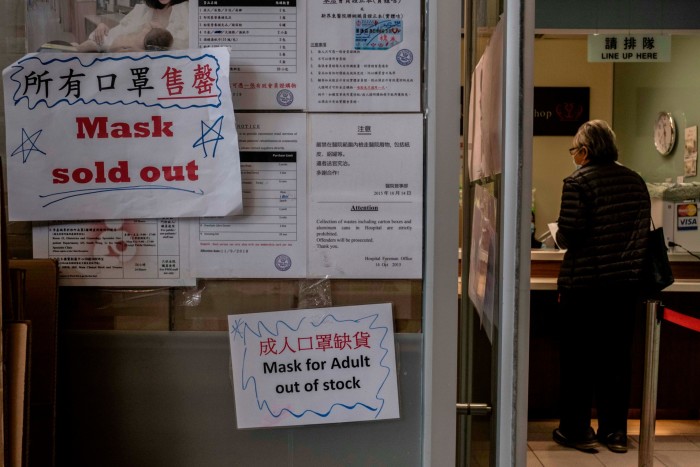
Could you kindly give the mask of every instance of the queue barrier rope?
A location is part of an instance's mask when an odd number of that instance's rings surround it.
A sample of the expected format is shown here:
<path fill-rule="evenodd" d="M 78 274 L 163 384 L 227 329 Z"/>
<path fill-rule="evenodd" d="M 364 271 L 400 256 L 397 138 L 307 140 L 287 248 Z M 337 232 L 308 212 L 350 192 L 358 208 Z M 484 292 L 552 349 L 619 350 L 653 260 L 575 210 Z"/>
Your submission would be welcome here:
<path fill-rule="evenodd" d="M 700 319 L 685 315 L 665 307 L 657 300 L 647 300 L 646 333 L 644 375 L 644 381 L 642 399 L 642 413 L 640 421 L 638 467 L 651 467 L 655 466 L 654 457 L 654 451 L 658 374 L 659 349 L 660 345 L 660 329 L 661 321 L 664 320 L 700 333 Z"/>
<path fill-rule="evenodd" d="M 700 319 L 685 315 L 676 311 L 664 307 L 663 312 L 663 319 L 670 322 L 691 330 L 698 332 L 700 332 Z"/>

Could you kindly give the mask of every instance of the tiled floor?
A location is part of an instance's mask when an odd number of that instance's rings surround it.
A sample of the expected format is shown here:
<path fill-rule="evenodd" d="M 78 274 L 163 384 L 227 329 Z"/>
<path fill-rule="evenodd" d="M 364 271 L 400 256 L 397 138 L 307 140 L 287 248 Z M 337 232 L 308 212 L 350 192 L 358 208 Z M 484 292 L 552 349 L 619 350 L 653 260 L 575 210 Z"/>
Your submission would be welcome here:
<path fill-rule="evenodd" d="M 639 464 L 639 420 L 630 420 L 628 427 L 628 452 L 624 454 L 612 453 L 602 445 L 595 453 L 586 453 L 560 446 L 552 440 L 552 432 L 558 425 L 558 421 L 544 421 L 530 422 L 528 428 L 528 452 L 527 467 L 635 467 L 643 464 Z M 661 467 L 700 467 L 700 420 L 657 420 L 653 447 L 654 461 L 653 465 Z M 593 426 L 598 428 L 594 419 Z"/>

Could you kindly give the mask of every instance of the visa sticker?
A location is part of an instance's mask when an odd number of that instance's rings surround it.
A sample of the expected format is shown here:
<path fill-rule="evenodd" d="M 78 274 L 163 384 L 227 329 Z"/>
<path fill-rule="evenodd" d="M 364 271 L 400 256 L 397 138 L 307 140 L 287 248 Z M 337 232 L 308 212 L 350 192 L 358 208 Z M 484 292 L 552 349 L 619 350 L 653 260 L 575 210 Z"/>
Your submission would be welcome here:
<path fill-rule="evenodd" d="M 677 230 L 698 230 L 698 222 L 697 215 L 698 211 L 696 203 L 680 203 L 676 205 L 677 217 Z"/>

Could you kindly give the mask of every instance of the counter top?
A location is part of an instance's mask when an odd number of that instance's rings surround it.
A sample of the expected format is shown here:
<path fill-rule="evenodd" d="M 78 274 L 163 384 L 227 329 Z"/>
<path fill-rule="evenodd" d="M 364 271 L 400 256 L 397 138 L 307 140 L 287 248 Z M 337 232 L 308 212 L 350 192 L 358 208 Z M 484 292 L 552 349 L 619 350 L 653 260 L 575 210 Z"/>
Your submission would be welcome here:
<path fill-rule="evenodd" d="M 663 290 L 665 292 L 700 292 L 700 279 L 680 279 L 675 281 L 672 285 Z M 530 283 L 530 289 L 533 291 L 537 291 L 556 290 L 558 286 L 556 285 L 557 279 L 548 277 L 546 278 L 536 277 L 532 277 Z"/>
<path fill-rule="evenodd" d="M 556 290 L 556 286 L 559 264 L 563 258 L 565 251 L 552 249 L 531 250 L 531 271 L 530 290 L 535 291 L 547 291 Z M 700 292 L 700 260 L 687 253 L 669 253 L 669 259 L 672 263 L 676 279 L 674 283 L 663 291 L 665 292 Z M 458 289 L 461 295 L 461 278 L 459 278 Z M 461 260 L 461 248 L 459 252 Z"/>
<path fill-rule="evenodd" d="M 531 261 L 561 261 L 563 258 L 565 250 L 547 249 L 533 249 L 531 252 Z M 697 258 L 687 253 L 683 253 L 669 252 L 668 254 L 670 262 L 700 262 Z"/>
<path fill-rule="evenodd" d="M 532 249 L 531 252 L 531 261 L 562 261 L 564 254 L 564 250 L 552 249 Z"/>
<path fill-rule="evenodd" d="M 531 250 L 531 290 L 556 290 L 556 279 L 558 274 L 559 262 L 563 259 L 564 251 L 551 249 Z M 672 264 L 676 280 L 673 284 L 664 290 L 664 292 L 700 292 L 700 260 L 690 254 L 669 252 L 669 259 Z"/>

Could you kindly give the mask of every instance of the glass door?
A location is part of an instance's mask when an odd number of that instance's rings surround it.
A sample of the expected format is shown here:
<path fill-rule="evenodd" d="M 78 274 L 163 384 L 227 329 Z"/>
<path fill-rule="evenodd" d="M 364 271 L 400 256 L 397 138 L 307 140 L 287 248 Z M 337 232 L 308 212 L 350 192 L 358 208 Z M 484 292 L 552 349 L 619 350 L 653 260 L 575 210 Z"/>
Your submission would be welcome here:
<path fill-rule="evenodd" d="M 463 133 L 464 147 L 461 210 L 461 274 L 458 403 L 458 465 L 525 465 L 527 425 L 527 383 L 529 308 L 529 266 L 530 170 L 531 121 L 530 114 L 532 90 L 531 65 L 532 44 L 530 40 L 534 22 L 534 7 L 522 1 L 468 0 L 464 3 L 463 58 Z"/>

